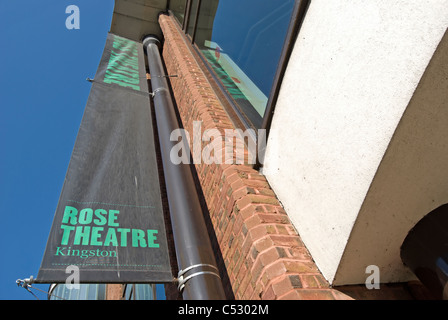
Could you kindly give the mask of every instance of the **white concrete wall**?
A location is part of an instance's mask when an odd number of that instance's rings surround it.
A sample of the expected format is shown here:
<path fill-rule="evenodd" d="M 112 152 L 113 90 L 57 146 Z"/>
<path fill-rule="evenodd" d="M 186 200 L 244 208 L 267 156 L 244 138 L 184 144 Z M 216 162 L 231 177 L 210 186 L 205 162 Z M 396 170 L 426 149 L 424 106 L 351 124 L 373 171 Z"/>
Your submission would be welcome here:
<path fill-rule="evenodd" d="M 379 265 L 383 280 L 392 282 L 408 280 L 407 269 L 402 264 L 400 256 L 400 247 L 411 228 L 426 214 L 448 202 L 448 55 L 448 31 L 443 39 L 425 72 L 394 134 L 367 193 L 341 260 L 333 284 L 340 284 L 359 281 L 365 278 L 364 270 L 367 265 L 374 264 Z"/>
<path fill-rule="evenodd" d="M 296 43 L 284 79 L 276 107 L 268 142 L 263 172 L 281 201 L 324 276 L 333 284 L 340 263 L 359 213 L 393 135 L 448 25 L 448 0 L 409 1 L 405 0 L 313 0 Z M 340 283 L 362 283 L 365 269 L 358 272 L 355 279 L 345 275 Z M 402 269 L 401 274 L 385 281 L 399 281 L 409 277 Z M 371 264 L 377 261 L 389 263 L 376 257 Z M 369 250 L 360 245 L 356 250 Z M 376 230 L 377 236 L 381 238 L 381 231 Z"/>

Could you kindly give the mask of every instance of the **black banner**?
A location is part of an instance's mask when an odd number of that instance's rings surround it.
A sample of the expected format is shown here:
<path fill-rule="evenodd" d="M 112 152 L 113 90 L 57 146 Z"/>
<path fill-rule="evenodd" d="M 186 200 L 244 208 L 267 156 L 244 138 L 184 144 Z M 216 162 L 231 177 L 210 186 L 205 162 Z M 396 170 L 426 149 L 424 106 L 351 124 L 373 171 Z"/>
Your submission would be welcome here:
<path fill-rule="evenodd" d="M 109 33 L 101 61 L 93 83 L 72 155 L 55 215 L 41 266 L 37 278 L 38 283 L 63 283 L 75 270 L 79 270 L 79 283 L 123 283 L 168 282 L 172 281 L 161 199 L 152 123 L 142 44 L 123 38 Z"/>

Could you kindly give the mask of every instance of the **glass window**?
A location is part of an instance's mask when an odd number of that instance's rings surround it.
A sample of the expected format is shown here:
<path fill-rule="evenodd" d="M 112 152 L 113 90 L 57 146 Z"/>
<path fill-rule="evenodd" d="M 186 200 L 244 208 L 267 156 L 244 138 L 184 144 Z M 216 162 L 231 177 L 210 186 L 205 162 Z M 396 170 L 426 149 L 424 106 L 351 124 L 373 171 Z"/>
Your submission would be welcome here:
<path fill-rule="evenodd" d="M 50 300 L 106 300 L 106 284 L 80 284 L 78 289 L 73 288 L 69 290 L 65 284 L 57 284 L 50 293 Z M 126 284 L 124 290 L 124 298 L 127 300 L 155 300 L 156 298 L 155 289 L 156 285 L 150 284 Z"/>
<path fill-rule="evenodd" d="M 133 287 L 135 287 L 131 284 L 126 284 L 125 287 L 125 296 L 124 294 L 125 300 L 131 300 L 133 296 Z"/>
<path fill-rule="evenodd" d="M 215 0 L 201 1 L 195 37 L 195 42 L 217 77 L 240 111 L 256 128 L 260 128 L 278 65 L 289 24 L 295 0 L 280 1 L 276 0 L 229 0 L 223 1 Z M 194 7 L 197 1 L 193 1 L 191 12 L 195 11 Z M 189 28 L 194 25 L 190 17 Z M 188 29 L 188 33 L 192 34 L 192 30 Z"/>
<path fill-rule="evenodd" d="M 124 296 L 125 300 L 156 300 L 156 298 L 155 289 L 156 285 L 150 284 L 126 284 L 125 287 Z"/>
<path fill-rule="evenodd" d="M 154 286 L 145 284 L 136 284 L 135 287 L 135 299 L 138 300 L 155 300 L 154 290 Z"/>
<path fill-rule="evenodd" d="M 58 284 L 53 289 L 50 296 L 50 300 L 105 300 L 106 296 L 106 284 L 79 284 L 79 288 L 77 289 L 74 288 L 68 289 L 65 284 Z"/>
<path fill-rule="evenodd" d="M 174 15 L 180 23 L 183 26 L 184 18 L 185 11 L 187 0 L 170 0 L 169 5 L 170 10 L 172 11 Z"/>
<path fill-rule="evenodd" d="M 106 298 L 106 284 L 98 284 L 97 287 L 98 287 L 97 292 L 96 299 L 94 300 L 105 300 Z M 91 300 L 93 299 L 88 299 Z"/>

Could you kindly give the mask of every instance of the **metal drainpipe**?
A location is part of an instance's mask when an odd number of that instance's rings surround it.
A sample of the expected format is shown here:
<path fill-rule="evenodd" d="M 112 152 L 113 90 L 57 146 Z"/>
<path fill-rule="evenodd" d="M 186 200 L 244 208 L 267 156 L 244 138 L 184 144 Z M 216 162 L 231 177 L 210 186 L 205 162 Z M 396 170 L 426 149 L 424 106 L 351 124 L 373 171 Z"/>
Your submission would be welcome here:
<path fill-rule="evenodd" d="M 170 136 L 173 130 L 179 129 L 179 126 L 159 51 L 160 41 L 153 36 L 148 36 L 142 41 L 146 52 L 149 66 L 157 126 L 166 187 L 177 260 L 179 269 L 179 287 L 185 300 L 225 300 L 225 295 L 204 218 L 191 169 L 189 164 L 174 164 L 170 159 L 170 151 L 179 142 L 170 140 Z"/>

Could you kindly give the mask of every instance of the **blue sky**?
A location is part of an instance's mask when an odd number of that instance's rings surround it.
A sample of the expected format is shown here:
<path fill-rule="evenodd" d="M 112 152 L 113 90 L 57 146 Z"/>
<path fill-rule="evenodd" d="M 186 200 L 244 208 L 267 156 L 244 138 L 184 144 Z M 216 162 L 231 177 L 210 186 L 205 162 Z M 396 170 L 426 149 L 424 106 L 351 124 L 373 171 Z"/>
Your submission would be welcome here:
<path fill-rule="evenodd" d="M 114 0 L 39 0 L 0 1 L 0 29 L 2 40 L 0 55 L 0 204 L 1 214 L 0 253 L 0 299 L 36 299 L 29 293 L 15 284 L 16 279 L 37 275 L 68 165 L 91 85 L 85 78 L 93 78 L 99 63 L 110 26 Z M 69 15 L 65 13 L 66 7 L 73 4 L 80 8 L 80 30 L 67 30 L 65 20 Z M 47 290 L 49 285 L 35 285 L 38 289 Z M 35 291 L 41 299 L 46 297 Z"/>

